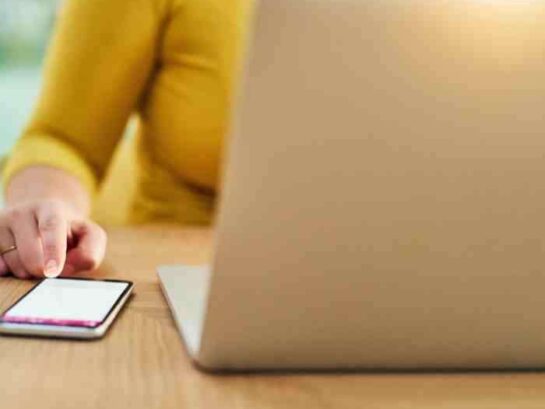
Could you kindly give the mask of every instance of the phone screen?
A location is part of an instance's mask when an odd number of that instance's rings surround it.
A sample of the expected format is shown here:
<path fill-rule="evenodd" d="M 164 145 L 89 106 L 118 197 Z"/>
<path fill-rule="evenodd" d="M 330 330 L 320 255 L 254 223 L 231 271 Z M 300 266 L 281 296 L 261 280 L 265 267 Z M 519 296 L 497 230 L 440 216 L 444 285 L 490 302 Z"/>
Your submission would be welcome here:
<path fill-rule="evenodd" d="M 59 278 L 55 279 L 45 279 L 35 287 L 1 316 L 3 322 L 66 326 L 72 326 L 93 328 L 101 324 L 129 288 L 130 283 L 121 281 L 108 281 Z"/>

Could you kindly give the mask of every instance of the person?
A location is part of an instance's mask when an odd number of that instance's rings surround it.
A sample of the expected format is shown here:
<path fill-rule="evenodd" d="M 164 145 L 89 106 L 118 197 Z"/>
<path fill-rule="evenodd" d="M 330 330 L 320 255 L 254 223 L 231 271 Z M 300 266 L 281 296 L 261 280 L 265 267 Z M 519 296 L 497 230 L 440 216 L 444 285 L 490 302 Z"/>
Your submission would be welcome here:
<path fill-rule="evenodd" d="M 185 223 L 211 223 L 224 138 L 228 129 L 233 96 L 251 5 L 251 0 L 64 0 L 46 59 L 42 89 L 29 123 L 13 150 L 3 172 L 5 207 L 0 213 L 0 275 L 12 274 L 19 278 L 66 275 L 97 267 L 105 256 L 106 232 L 90 218 L 91 208 L 111 163 L 114 150 L 122 138 L 128 118 L 135 114 L 138 123 L 135 137 L 131 139 L 135 152 L 135 190 L 126 214 L 127 223 L 140 223 L 158 220 Z M 125 189 L 121 186 L 116 190 L 121 199 Z"/>

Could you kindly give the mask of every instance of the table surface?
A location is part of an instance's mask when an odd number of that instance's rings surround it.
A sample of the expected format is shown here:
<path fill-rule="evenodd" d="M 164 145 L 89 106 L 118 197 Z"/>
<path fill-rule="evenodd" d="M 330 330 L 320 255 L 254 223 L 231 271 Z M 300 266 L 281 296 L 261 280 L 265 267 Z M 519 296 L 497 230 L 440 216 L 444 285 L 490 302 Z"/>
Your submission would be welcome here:
<path fill-rule="evenodd" d="M 156 264 L 203 263 L 209 259 L 212 232 L 202 229 L 184 229 L 165 226 L 151 226 L 111 230 L 107 260 L 102 268 L 92 276 L 135 280 L 135 295 L 105 338 L 99 341 L 70 341 L 0 337 L 0 408 L 52 408 L 179 408 L 284 408 L 355 408 L 482 409 L 545 408 L 545 373 L 418 373 L 372 374 L 209 375 L 199 372 L 189 361 L 160 290 L 155 271 Z M 33 284 L 11 279 L 0 279 L 0 310 L 5 309 Z"/>

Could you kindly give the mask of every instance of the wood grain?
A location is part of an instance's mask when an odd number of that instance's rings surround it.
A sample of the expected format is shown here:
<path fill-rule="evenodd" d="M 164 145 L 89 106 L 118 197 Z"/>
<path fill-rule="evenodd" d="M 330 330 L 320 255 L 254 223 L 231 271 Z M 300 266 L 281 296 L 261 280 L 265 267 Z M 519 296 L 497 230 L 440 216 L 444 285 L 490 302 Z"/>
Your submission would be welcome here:
<path fill-rule="evenodd" d="M 136 282 L 136 294 L 106 337 L 99 342 L 33 339 L 0 337 L 0 408 L 13 409 L 82 408 L 235 408 L 239 409 L 276 408 L 325 408 L 462 409 L 545 408 L 545 373 L 370 374 L 212 375 L 197 372 L 188 359 L 159 288 L 154 268 L 157 264 L 206 262 L 210 254 L 211 234 L 207 230 L 181 229 L 165 226 L 146 227 L 111 230 L 107 262 L 94 276 L 130 279 Z M 0 309 L 6 308 L 33 283 L 11 279 L 0 279 Z"/>

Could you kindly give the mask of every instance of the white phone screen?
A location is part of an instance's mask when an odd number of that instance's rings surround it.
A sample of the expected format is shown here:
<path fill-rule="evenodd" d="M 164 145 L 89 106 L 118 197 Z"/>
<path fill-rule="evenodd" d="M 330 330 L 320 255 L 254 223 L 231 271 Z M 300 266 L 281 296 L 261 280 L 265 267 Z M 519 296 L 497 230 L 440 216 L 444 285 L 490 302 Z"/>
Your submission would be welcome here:
<path fill-rule="evenodd" d="M 5 322 L 72 326 L 95 327 L 104 321 L 110 311 L 130 284 L 126 282 L 70 279 L 45 279 L 4 314 L 1 319 Z"/>

